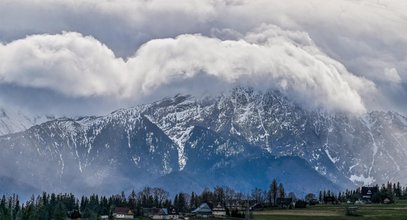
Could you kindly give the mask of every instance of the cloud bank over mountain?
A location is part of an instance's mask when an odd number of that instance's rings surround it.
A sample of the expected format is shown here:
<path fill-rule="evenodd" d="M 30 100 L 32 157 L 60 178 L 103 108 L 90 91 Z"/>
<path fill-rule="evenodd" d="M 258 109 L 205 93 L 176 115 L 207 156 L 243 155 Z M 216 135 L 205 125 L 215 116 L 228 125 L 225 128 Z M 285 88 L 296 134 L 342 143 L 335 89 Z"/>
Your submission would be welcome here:
<path fill-rule="evenodd" d="M 57 114 L 76 114 L 88 111 L 99 113 L 127 105 L 134 105 L 155 97 L 166 96 L 181 92 L 198 94 L 210 91 L 221 91 L 237 85 L 245 85 L 278 90 L 300 104 L 312 109 L 358 113 L 376 109 L 399 111 L 406 114 L 407 102 L 402 98 L 407 96 L 407 17 L 404 12 L 407 8 L 405 1 L 323 1 L 311 0 L 306 2 L 290 1 L 245 1 L 241 0 L 205 1 L 166 1 L 160 0 L 138 1 L 51 1 L 6 1 L 0 2 L 0 93 L 12 95 L 0 97 L 0 101 L 22 105 L 36 111 Z"/>

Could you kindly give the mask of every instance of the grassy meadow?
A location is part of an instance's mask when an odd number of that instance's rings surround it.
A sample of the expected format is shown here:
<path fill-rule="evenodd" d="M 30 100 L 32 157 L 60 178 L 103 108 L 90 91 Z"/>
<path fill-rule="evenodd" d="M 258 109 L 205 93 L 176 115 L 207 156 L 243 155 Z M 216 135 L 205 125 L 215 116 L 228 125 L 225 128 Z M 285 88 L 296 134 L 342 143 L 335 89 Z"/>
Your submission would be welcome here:
<path fill-rule="evenodd" d="M 352 205 L 352 207 L 358 207 L 357 216 L 346 216 L 345 212 L 346 208 L 346 205 L 322 205 L 310 206 L 304 209 L 266 209 L 262 211 L 257 211 L 252 213 L 252 219 L 257 220 L 306 220 L 325 220 L 323 219 L 334 220 L 351 219 L 355 220 L 362 219 L 385 220 L 407 220 L 407 200 L 403 201 L 399 201 L 394 204 L 369 204 L 356 206 Z M 224 220 L 238 220 L 243 218 L 224 218 Z M 147 220 L 150 218 L 143 217 L 139 217 L 138 220 Z M 219 220 L 219 218 L 209 218 L 208 220 Z M 201 219 L 192 217 L 190 220 Z"/>
<path fill-rule="evenodd" d="M 338 219 L 336 220 L 345 219 L 361 219 L 394 220 L 407 220 L 407 201 L 401 201 L 394 204 L 375 204 L 359 205 L 357 212 L 358 216 L 346 216 L 345 213 L 346 208 L 345 205 L 319 205 L 310 207 L 303 209 L 270 209 L 253 213 L 253 219 L 258 220 L 264 220 L 268 219 L 279 220 L 303 220 L 309 220 Z"/>
<path fill-rule="evenodd" d="M 308 207 L 304 209 L 266 209 L 263 211 L 259 211 L 253 212 L 252 219 L 257 220 L 323 220 L 327 219 L 332 220 L 362 219 L 385 220 L 407 220 L 407 201 L 400 201 L 394 204 L 372 204 L 360 205 L 358 206 L 357 216 L 346 216 L 345 212 L 346 208 L 346 205 L 319 205 Z M 224 220 L 235 220 L 240 218 L 224 218 Z M 190 220 L 195 219 L 200 219 L 198 218 L 190 218 Z M 220 220 L 218 219 L 206 219 L 209 220 Z M 149 218 L 138 218 L 145 220 Z"/>

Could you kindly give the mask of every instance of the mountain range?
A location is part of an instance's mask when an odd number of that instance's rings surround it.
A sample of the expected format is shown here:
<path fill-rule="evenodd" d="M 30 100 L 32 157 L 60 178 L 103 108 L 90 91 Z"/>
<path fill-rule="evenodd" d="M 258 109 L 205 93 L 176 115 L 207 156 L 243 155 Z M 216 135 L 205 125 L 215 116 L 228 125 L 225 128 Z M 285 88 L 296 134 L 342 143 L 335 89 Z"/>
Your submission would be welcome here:
<path fill-rule="evenodd" d="M 376 111 L 363 114 L 335 113 L 308 109 L 296 104 L 277 91 L 262 91 L 251 88 L 239 87 L 217 96 L 196 97 L 189 95 L 178 95 L 155 102 L 126 109 L 121 109 L 104 116 L 97 116 L 53 119 L 42 123 L 15 129 L 3 129 L 0 138 L 0 182 L 3 186 L 0 193 L 9 193 L 13 191 L 45 191 L 85 193 L 113 193 L 150 186 L 160 186 L 173 193 L 180 192 L 202 191 L 205 187 L 225 185 L 247 193 L 255 187 L 267 189 L 273 178 L 283 183 L 286 189 L 300 195 L 325 189 L 337 191 L 358 186 L 394 181 L 407 182 L 407 118 L 397 113 Z M 14 123 L 11 116 L 2 121 L 6 128 Z M 3 116 L 9 114 L 3 110 Z"/>

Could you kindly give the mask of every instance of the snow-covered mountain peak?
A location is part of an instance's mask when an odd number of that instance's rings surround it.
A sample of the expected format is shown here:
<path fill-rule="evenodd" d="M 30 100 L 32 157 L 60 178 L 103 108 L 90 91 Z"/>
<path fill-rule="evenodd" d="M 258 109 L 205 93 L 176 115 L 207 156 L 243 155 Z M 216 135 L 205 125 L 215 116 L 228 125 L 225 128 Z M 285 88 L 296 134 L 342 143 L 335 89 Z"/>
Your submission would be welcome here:
<path fill-rule="evenodd" d="M 20 132 L 25 130 L 29 128 L 34 125 L 39 124 L 48 120 L 52 118 L 52 116 L 35 116 L 29 113 L 24 112 L 21 110 L 17 108 L 7 105 L 1 105 L 0 108 L 0 136 L 12 133 Z"/>
<path fill-rule="evenodd" d="M 152 103 L 115 111 L 107 115 L 75 118 L 61 118 L 38 125 L 21 133 L 0 138 L 0 144 L 10 147 L 10 155 L 16 149 L 22 152 L 30 149 L 30 155 L 38 153 L 42 157 L 49 156 L 57 165 L 59 176 L 64 176 L 68 167 L 76 167 L 81 175 L 93 175 L 95 167 L 101 166 L 107 169 L 118 169 L 126 175 L 134 176 L 134 169 L 145 174 L 160 177 L 180 172 L 194 173 L 208 170 L 215 172 L 220 169 L 227 169 L 231 166 L 237 166 L 238 161 L 258 161 L 267 165 L 274 158 L 294 157 L 306 161 L 311 169 L 334 184 L 344 187 L 393 181 L 407 181 L 406 171 L 407 167 L 407 122 L 406 117 L 396 113 L 375 111 L 361 115 L 306 110 L 275 91 L 263 91 L 250 88 L 239 87 L 228 92 L 214 96 L 195 97 L 188 95 L 178 95 Z M 255 169 L 263 169 L 255 166 L 251 165 Z"/>

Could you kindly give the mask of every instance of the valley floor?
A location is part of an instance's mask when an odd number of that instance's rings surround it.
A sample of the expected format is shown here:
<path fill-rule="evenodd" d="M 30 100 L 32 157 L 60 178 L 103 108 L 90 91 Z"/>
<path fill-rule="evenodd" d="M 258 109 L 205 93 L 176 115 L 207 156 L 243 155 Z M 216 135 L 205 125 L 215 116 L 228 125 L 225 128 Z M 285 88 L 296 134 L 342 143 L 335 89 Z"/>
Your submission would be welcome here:
<path fill-rule="evenodd" d="M 360 205 L 357 212 L 358 216 L 346 216 L 345 213 L 346 208 L 345 205 L 319 205 L 310 207 L 303 209 L 267 209 L 263 211 L 258 211 L 253 213 L 253 220 L 319 220 L 330 219 L 334 220 L 351 219 L 362 219 L 385 220 L 403 220 L 407 219 L 407 201 L 400 201 L 395 204 L 388 204 L 390 205 L 380 204 Z M 240 218 L 226 218 L 223 220 L 235 220 Z M 216 220 L 214 219 L 206 219 L 209 220 Z M 191 220 L 196 218 L 190 218 Z"/>
<path fill-rule="evenodd" d="M 345 209 L 346 211 L 345 205 L 319 205 L 311 207 L 304 209 L 278 209 L 266 210 L 259 212 L 255 212 L 253 215 L 253 219 L 258 220 L 264 220 L 268 219 L 279 220 L 289 220 L 293 219 L 300 220 L 302 219 L 307 220 L 316 219 L 314 220 L 331 219 L 339 220 L 342 219 L 373 219 L 378 220 L 383 219 L 390 220 L 407 219 L 407 201 L 400 201 L 395 204 L 384 205 L 386 204 L 378 204 L 362 205 L 358 206 L 357 216 L 345 216 Z"/>

